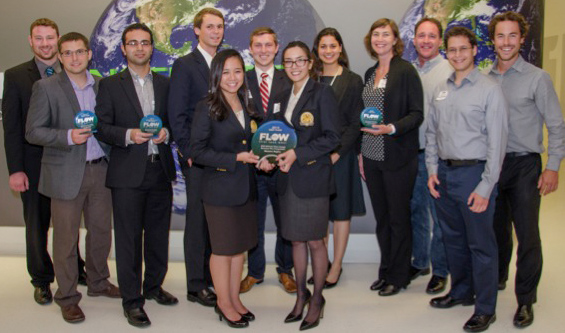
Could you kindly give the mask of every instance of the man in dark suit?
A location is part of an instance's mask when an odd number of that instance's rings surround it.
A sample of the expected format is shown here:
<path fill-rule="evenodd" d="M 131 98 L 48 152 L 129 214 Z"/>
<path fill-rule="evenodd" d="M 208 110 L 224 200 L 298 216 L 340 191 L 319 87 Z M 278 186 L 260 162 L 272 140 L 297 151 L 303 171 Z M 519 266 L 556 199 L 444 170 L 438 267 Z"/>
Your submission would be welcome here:
<path fill-rule="evenodd" d="M 192 120 L 196 104 L 207 95 L 209 87 L 209 76 L 211 61 L 223 39 L 224 27 L 224 19 L 221 12 L 213 8 L 204 8 L 194 17 L 194 31 L 198 39 L 198 46 L 193 52 L 176 60 L 172 69 L 169 96 L 169 120 L 175 141 L 178 146 L 178 154 L 183 174 L 186 180 L 187 208 L 184 241 L 185 260 L 187 279 L 187 299 L 192 302 L 197 302 L 205 306 L 214 306 L 216 302 L 216 295 L 209 287 L 211 283 L 209 261 L 211 252 L 207 224 L 205 219 L 200 188 L 203 174 L 202 166 L 192 164 L 191 152 L 189 146 Z"/>
<path fill-rule="evenodd" d="M 31 25 L 28 40 L 34 55 L 33 59 L 5 71 L 4 89 L 2 102 L 5 151 L 9 174 L 9 185 L 12 190 L 21 193 L 26 231 L 26 255 L 28 271 L 32 279 L 31 283 L 35 288 L 34 297 L 36 302 L 40 304 L 49 304 L 52 300 L 50 285 L 54 280 L 54 273 L 52 261 L 47 249 L 47 241 L 51 215 L 49 198 L 39 193 L 37 189 L 39 179 L 41 160 L 43 150 L 41 146 L 31 144 L 25 140 L 25 125 L 33 83 L 61 71 L 61 67 L 57 57 L 57 42 L 59 35 L 57 24 L 48 18 L 41 18 L 34 21 Z M 84 262 L 78 253 L 79 283 L 86 284 L 86 274 L 84 270 Z"/>
<path fill-rule="evenodd" d="M 99 117 L 99 131 L 96 137 L 112 146 L 106 184 L 112 191 L 118 281 L 120 285 L 125 315 L 131 325 L 141 327 L 150 325 L 150 321 L 143 308 L 144 299 L 155 299 L 159 304 L 170 305 L 178 303 L 178 299 L 161 288 L 167 271 L 169 234 L 172 200 L 171 182 L 176 176 L 172 152 L 168 143 L 170 139 L 167 116 L 168 78 L 150 71 L 150 61 L 153 49 L 153 38 L 151 30 L 144 24 L 136 23 L 127 27 L 123 32 L 121 49 L 127 59 L 128 69 L 102 80 L 97 98 L 96 113 Z M 146 115 L 156 115 L 165 122 L 157 134 L 143 132 L 139 127 L 140 122 Z M 145 273 L 143 281 L 143 297 L 141 293 L 143 259 L 145 259 Z"/>
<path fill-rule="evenodd" d="M 277 230 L 275 250 L 275 258 L 279 280 L 286 292 L 291 293 L 296 293 L 296 283 L 293 277 L 292 244 L 288 241 L 283 239 L 279 232 L 280 224 L 279 202 L 276 192 L 276 174 L 259 171 L 257 175 L 258 199 L 258 245 L 248 252 L 248 275 L 241 281 L 240 292 L 247 292 L 255 285 L 263 282 L 266 262 L 264 246 L 264 237 L 267 201 L 269 197 L 272 206 Z M 262 115 L 267 120 L 272 113 L 272 107 L 275 95 L 290 87 L 290 81 L 284 72 L 275 68 L 274 59 L 278 51 L 279 47 L 276 33 L 269 27 L 259 27 L 252 32 L 250 38 L 250 51 L 255 63 L 255 67 L 246 73 L 249 90 L 257 113 Z"/>
<path fill-rule="evenodd" d="M 58 42 L 59 59 L 64 69 L 61 73 L 49 78 L 37 81 L 33 87 L 26 127 L 26 138 L 31 144 L 44 145 L 38 191 L 51 198 L 51 208 L 53 219 L 53 248 L 54 268 L 58 286 L 54 299 L 61 308 L 64 320 L 71 323 L 81 322 L 86 318 L 78 305 L 82 294 L 76 290 L 78 281 L 76 248 L 81 219 L 83 213 L 87 232 L 86 241 L 87 257 L 86 268 L 88 275 L 88 296 L 120 297 L 119 289 L 108 281 L 109 275 L 107 260 L 111 245 L 111 199 L 110 192 L 104 185 L 107 166 L 104 148 L 87 130 L 75 128 L 75 115 L 81 110 L 94 110 L 97 81 L 86 69 L 92 56 L 87 37 L 75 32 L 62 36 Z"/>

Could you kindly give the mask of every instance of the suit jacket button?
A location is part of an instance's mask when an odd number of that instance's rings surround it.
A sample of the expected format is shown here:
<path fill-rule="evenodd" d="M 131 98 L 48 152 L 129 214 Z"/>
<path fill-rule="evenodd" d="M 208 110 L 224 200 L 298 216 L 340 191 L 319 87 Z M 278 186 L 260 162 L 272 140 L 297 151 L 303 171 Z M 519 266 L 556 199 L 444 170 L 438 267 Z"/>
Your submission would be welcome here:
<path fill-rule="evenodd" d="M 243 145 L 247 144 L 247 141 L 246 140 L 242 140 L 242 144 L 245 144 Z"/>

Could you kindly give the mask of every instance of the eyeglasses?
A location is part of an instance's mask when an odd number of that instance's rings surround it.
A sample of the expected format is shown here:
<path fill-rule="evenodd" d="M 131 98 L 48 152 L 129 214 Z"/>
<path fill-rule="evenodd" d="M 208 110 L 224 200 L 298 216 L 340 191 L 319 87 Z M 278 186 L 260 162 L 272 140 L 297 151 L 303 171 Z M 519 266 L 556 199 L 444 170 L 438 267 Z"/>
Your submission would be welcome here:
<path fill-rule="evenodd" d="M 136 40 L 131 40 L 127 42 L 126 41 L 126 45 L 136 47 L 139 45 L 145 46 L 149 46 L 151 45 L 151 41 L 147 40 L 138 41 Z"/>
<path fill-rule="evenodd" d="M 88 54 L 88 50 L 86 49 L 79 49 L 74 51 L 68 50 L 61 52 L 61 55 L 64 57 L 72 57 L 73 54 L 80 57 L 80 56 L 84 56 Z"/>
<path fill-rule="evenodd" d="M 456 48 L 448 48 L 446 52 L 449 54 L 455 55 L 457 52 L 461 53 L 465 53 L 472 49 L 471 47 L 463 46 L 464 47 Z"/>
<path fill-rule="evenodd" d="M 296 67 L 303 67 L 311 60 L 302 58 L 293 61 L 291 60 L 285 60 L 282 62 L 284 67 L 290 68 L 294 65 L 296 65 Z"/>

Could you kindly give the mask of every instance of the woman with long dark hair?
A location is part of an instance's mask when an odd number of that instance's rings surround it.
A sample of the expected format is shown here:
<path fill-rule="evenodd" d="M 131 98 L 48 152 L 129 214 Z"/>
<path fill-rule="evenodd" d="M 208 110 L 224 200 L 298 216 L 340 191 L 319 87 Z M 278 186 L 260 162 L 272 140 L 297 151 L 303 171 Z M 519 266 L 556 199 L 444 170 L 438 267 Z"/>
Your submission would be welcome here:
<path fill-rule="evenodd" d="M 255 317 L 242 303 L 239 297 L 239 288 L 244 262 L 244 253 L 257 244 L 257 224 L 256 191 L 254 172 L 254 165 L 259 159 L 249 151 L 252 132 L 256 127 L 253 110 L 247 100 L 243 59 L 237 51 L 230 49 L 219 52 L 214 58 L 211 65 L 210 82 L 211 87 L 208 96 L 197 105 L 191 130 L 191 149 L 194 162 L 205 166 L 202 195 L 212 249 L 210 268 L 215 290 L 217 294 L 217 304 L 215 309 L 219 316 L 220 320 L 225 319 L 229 327 L 246 327 Z"/>

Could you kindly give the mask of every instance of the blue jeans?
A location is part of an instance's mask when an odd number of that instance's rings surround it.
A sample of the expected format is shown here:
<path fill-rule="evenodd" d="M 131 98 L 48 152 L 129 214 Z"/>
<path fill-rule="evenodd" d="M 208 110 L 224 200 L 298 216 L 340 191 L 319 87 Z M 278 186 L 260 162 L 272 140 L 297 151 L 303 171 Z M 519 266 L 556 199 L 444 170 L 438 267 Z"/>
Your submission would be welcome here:
<path fill-rule="evenodd" d="M 263 279 L 265 271 L 266 261 L 264 246 L 265 240 L 264 236 L 267 205 L 267 199 L 270 199 L 277 228 L 277 236 L 275 248 L 275 261 L 277 265 L 277 273 L 286 273 L 292 275 L 293 262 L 292 257 L 292 245 L 290 241 L 284 240 L 280 234 L 280 214 L 279 201 L 276 192 L 276 175 L 261 173 L 256 176 L 258 200 L 257 204 L 258 212 L 258 245 L 248 252 L 248 275 L 258 279 Z"/>
<path fill-rule="evenodd" d="M 418 156 L 418 172 L 411 201 L 411 217 L 413 241 L 412 246 L 412 266 L 419 269 L 424 269 L 429 267 L 431 256 L 431 262 L 433 270 L 433 274 L 445 278 L 448 274 L 448 268 L 444 244 L 443 243 L 441 230 L 438 223 L 435 206 L 429 192 L 427 185 L 428 175 L 425 163 L 425 152 L 420 152 Z M 433 224 L 433 235 L 431 229 Z"/>

